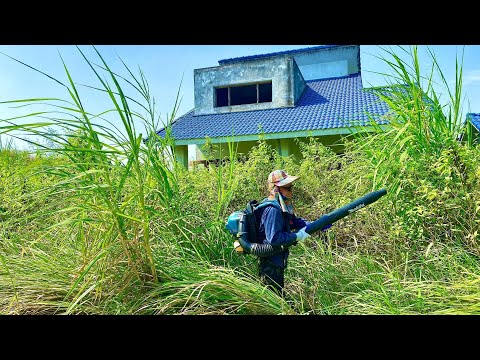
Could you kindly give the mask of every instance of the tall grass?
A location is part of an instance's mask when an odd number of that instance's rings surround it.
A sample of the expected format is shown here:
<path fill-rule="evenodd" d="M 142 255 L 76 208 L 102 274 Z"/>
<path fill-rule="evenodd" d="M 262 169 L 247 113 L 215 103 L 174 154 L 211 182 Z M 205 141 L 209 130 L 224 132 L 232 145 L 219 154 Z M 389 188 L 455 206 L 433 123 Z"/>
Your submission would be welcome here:
<path fill-rule="evenodd" d="M 37 212 L 35 216 L 55 216 L 61 220 L 44 229 L 51 233 L 60 227 L 70 227 L 78 230 L 75 237 L 81 245 L 83 259 L 76 281 L 72 284 L 67 297 L 77 291 L 79 298 L 94 290 L 101 296 L 102 281 L 98 281 L 91 287 L 81 286 L 88 274 L 94 272 L 99 280 L 106 279 L 116 266 L 125 262 L 129 270 L 124 281 L 128 283 L 132 276 L 141 281 L 148 279 L 158 283 L 158 273 L 152 254 L 151 219 L 155 213 L 146 200 L 155 198 L 164 208 L 169 206 L 176 194 L 176 173 L 167 166 L 171 163 L 172 145 L 168 137 L 159 141 L 143 143 L 143 136 L 155 137 L 159 125 L 155 108 L 155 101 L 151 96 L 144 74 L 140 71 L 140 76 L 136 78 L 124 62 L 125 68 L 131 76 L 131 80 L 114 73 L 96 49 L 101 65 L 97 65 L 87 58 L 82 50 L 78 48 L 80 54 L 96 76 L 102 87 L 91 87 L 111 100 L 112 108 L 99 114 L 91 114 L 85 109 L 77 87 L 66 64 L 64 68 L 68 83 L 55 79 L 68 93 L 70 100 L 37 98 L 28 100 L 28 104 L 47 103 L 55 108 L 53 112 L 29 113 L 23 118 L 34 117 L 34 121 L 30 123 L 14 124 L 11 119 L 4 120 L 3 130 L 22 131 L 50 141 L 56 146 L 48 148 L 40 142 L 30 141 L 37 149 L 55 154 L 66 161 L 44 170 L 45 174 L 55 176 L 58 180 L 54 186 L 42 189 L 35 195 L 46 198 L 63 198 L 64 206 Z M 120 84 L 122 80 L 144 99 L 142 103 L 126 95 Z M 138 134 L 134 125 L 138 119 L 145 125 L 146 134 Z M 120 128 L 105 116 L 115 114 L 122 127 Z M 53 133 L 45 130 L 52 126 L 63 131 Z M 3 103 L 16 105 L 27 100 L 16 100 Z M 145 273 L 144 258 L 149 265 L 149 271 Z M 41 124 L 36 120 L 39 116 L 47 120 Z M 174 118 L 178 104 L 176 103 L 170 121 Z M 131 103 L 135 104 L 140 111 L 131 109 Z M 88 233 L 99 231 L 98 235 Z"/>
<path fill-rule="evenodd" d="M 0 133 L 33 135 L 34 157 L 3 144 L 0 153 L 0 289 L 0 312 L 14 314 L 427 314 L 479 313 L 475 301 L 478 297 L 478 245 L 480 157 L 478 149 L 457 141 L 461 131 L 461 65 L 457 65 L 455 89 L 449 93 L 450 104 L 440 104 L 431 70 L 424 76 L 415 46 L 408 65 L 393 50 L 383 59 L 391 66 L 393 75 L 386 75 L 390 85 L 372 90 L 390 106 L 390 128 L 349 141 L 341 158 L 313 138 L 298 142 L 304 161 L 278 155 L 262 138 L 243 160 L 239 161 L 233 137 L 227 154 L 220 154 L 224 161 L 207 168 L 185 169 L 175 161 L 175 142 L 170 129 L 179 103 L 165 123 L 166 137 L 157 135 L 160 119 L 144 73 L 135 74 L 122 62 L 126 77 L 112 70 L 95 48 L 98 65 L 77 48 L 99 83 L 86 87 L 109 100 L 112 108 L 90 114 L 80 95 L 80 87 L 65 63 L 66 81 L 53 79 L 66 90 L 67 99 L 38 98 L 9 101 L 1 104 L 29 109 L 36 104 L 53 106 L 53 112 L 31 111 L 16 119 L 2 119 Z M 229 212 L 243 208 L 249 200 L 265 198 L 267 174 L 278 167 L 300 176 L 295 189 L 295 213 L 312 221 L 370 191 L 385 186 L 389 194 L 373 205 L 335 223 L 329 231 L 312 235 L 306 242 L 292 246 L 286 276 L 286 297 L 282 298 L 258 282 L 256 258 L 238 255 L 233 248 L 233 239 L 223 226 Z M 138 131 L 138 122 L 144 126 L 144 133 Z"/>
<path fill-rule="evenodd" d="M 53 244 L 63 255 L 50 260 L 48 265 L 61 269 L 65 282 L 61 291 L 43 282 L 47 289 L 35 286 L 48 272 L 16 272 L 23 261 L 29 261 L 29 267 L 47 268 L 42 261 L 4 256 L 3 267 L 11 279 L 5 282 L 4 294 L 9 303 L 7 312 L 27 312 L 16 299 L 27 298 L 26 293 L 41 294 L 50 289 L 57 294 L 58 308 L 49 307 L 48 312 L 60 313 L 127 312 L 125 302 L 136 302 L 144 297 L 150 300 L 169 292 L 180 299 L 195 291 L 200 280 L 196 273 L 209 273 L 233 260 L 231 247 L 223 228 L 223 220 L 237 184 L 234 173 L 236 153 L 234 147 L 230 147 L 228 165 L 215 168 L 217 194 L 213 218 L 201 217 L 189 202 L 193 194 L 188 188 L 184 191 L 181 180 L 189 174 L 175 162 L 175 143 L 170 133 L 178 102 L 166 124 L 167 136 L 161 139 L 156 132 L 160 126 L 146 79 L 142 71 L 137 78 L 123 61 L 129 77 L 124 77 L 111 70 L 99 52 L 95 49 L 100 65 L 87 58 L 82 50 L 77 49 L 95 76 L 101 86 L 86 86 L 110 100 L 112 108 L 97 114 L 90 113 L 83 103 L 79 88 L 66 64 L 64 68 L 67 82 L 56 79 L 29 65 L 25 65 L 55 81 L 66 89 L 69 99 L 38 98 L 7 101 L 3 105 L 47 104 L 55 108 L 53 112 L 33 111 L 21 117 L 21 124 L 15 119 L 3 119 L 2 130 L 13 135 L 13 131 L 35 136 L 39 141 L 28 140 L 40 156 L 44 154 L 55 161 L 38 166 L 38 175 L 54 179 L 52 183 L 22 194 L 24 201 L 29 203 L 32 196 L 48 206 L 29 210 L 28 221 L 36 224 L 38 238 L 17 239 L 18 246 L 32 248 L 31 257 L 39 249 L 46 253 Z M 5 227 L 22 226 L 26 219 L 12 218 Z M 129 86 L 142 101 L 126 94 L 124 86 Z M 265 292 L 264 288 L 257 282 L 251 280 L 254 291 Z M 227 286 L 212 278 L 209 285 L 220 288 Z M 145 126 L 145 134 L 140 134 L 134 125 L 139 122 Z M 238 288 L 239 280 L 232 279 L 226 285 Z M 144 306 L 140 304 L 138 309 L 128 307 L 128 311 L 141 312 Z M 243 305 L 236 312 L 244 312 L 250 305 Z M 17 282 L 18 277 L 32 280 L 28 282 Z M 267 301 L 264 310 L 255 311 L 271 312 Z M 284 303 L 277 296 L 273 303 Z M 29 301 L 35 304 L 39 301 L 29 297 Z M 5 248 L 6 254 L 14 250 Z M 45 311 L 37 307 L 37 312 Z"/>
<path fill-rule="evenodd" d="M 379 136 L 373 137 L 365 137 L 360 130 L 359 136 L 363 136 L 363 142 L 362 149 L 368 152 L 376 166 L 376 172 L 383 171 L 379 178 L 394 191 L 401 191 L 401 185 L 397 172 L 414 163 L 411 159 L 417 159 L 425 155 L 439 156 L 442 151 L 451 147 L 456 148 L 460 135 L 466 133 L 466 124 L 462 112 L 462 85 L 463 61 L 456 60 L 456 67 L 454 89 L 451 89 L 434 53 L 427 48 L 433 64 L 431 69 L 427 69 L 427 76 L 421 67 L 417 45 L 407 48 L 399 46 L 399 52 L 405 53 L 410 60 L 410 64 L 406 62 L 397 53 L 390 49 L 384 48 L 385 56 L 378 56 L 383 61 L 390 66 L 391 73 L 383 73 L 387 86 L 367 89 L 375 94 L 383 101 L 389 105 L 390 111 L 386 116 L 389 122 L 389 127 L 386 131 L 378 127 Z M 403 166 L 399 169 L 395 168 L 391 172 L 388 166 L 380 166 L 388 160 Z M 447 102 L 441 102 L 439 92 L 443 90 L 448 96 Z M 372 116 L 371 121 L 375 127 L 376 121 Z M 435 78 L 440 78 L 441 84 L 436 83 Z"/>
<path fill-rule="evenodd" d="M 451 90 L 434 53 L 429 51 L 432 61 L 432 67 L 425 76 L 419 60 L 418 50 L 415 46 L 408 49 L 400 47 L 410 58 L 410 63 L 406 63 L 394 51 L 384 49 L 392 60 L 382 57 L 392 70 L 393 75 L 388 78 L 391 82 L 388 86 L 372 89 L 383 101 L 387 102 L 391 110 L 387 117 L 390 127 L 386 131 L 380 130 L 376 136 L 362 138 L 362 144 L 359 149 L 372 159 L 375 169 L 374 174 L 375 182 L 380 186 L 387 186 L 394 199 L 392 204 L 400 218 L 394 219 L 403 225 L 411 239 L 420 239 L 430 242 L 444 238 L 447 242 L 453 228 L 464 227 L 461 231 L 467 233 L 473 229 L 462 220 L 469 218 L 470 214 L 476 213 L 476 203 L 470 195 L 478 188 L 478 180 L 468 175 L 475 173 L 475 152 L 469 142 L 460 142 L 461 135 L 466 132 L 466 124 L 462 114 L 462 72 L 463 62 L 457 59 L 454 88 Z M 441 102 L 438 88 L 442 85 L 448 97 L 446 103 Z M 441 80 L 440 84 L 434 83 L 434 73 Z M 459 203 L 467 200 L 465 206 Z M 441 210 L 443 207 L 448 213 Z"/>

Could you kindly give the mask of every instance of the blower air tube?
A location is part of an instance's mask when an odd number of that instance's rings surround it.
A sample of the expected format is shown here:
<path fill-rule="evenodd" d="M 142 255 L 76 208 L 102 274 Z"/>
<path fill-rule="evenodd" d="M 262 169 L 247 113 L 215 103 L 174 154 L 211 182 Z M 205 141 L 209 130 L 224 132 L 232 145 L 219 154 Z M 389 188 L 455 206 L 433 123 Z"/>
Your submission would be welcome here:
<path fill-rule="evenodd" d="M 372 192 L 362 197 L 357 199 L 350 203 L 327 214 L 321 217 L 317 220 L 312 222 L 306 227 L 305 231 L 309 234 L 311 234 L 325 227 L 326 225 L 331 224 L 370 204 L 378 200 L 382 196 L 386 194 L 386 189 L 382 189 L 377 191 Z"/>
<path fill-rule="evenodd" d="M 265 257 L 274 255 L 279 253 L 284 250 L 284 246 L 273 246 L 269 244 L 260 244 L 248 241 L 247 220 L 245 214 L 241 214 L 239 221 L 239 233 L 238 241 L 243 249 L 243 254 L 252 254 L 261 257 Z"/>
<path fill-rule="evenodd" d="M 308 224 L 305 231 L 309 234 L 311 234 L 324 228 L 326 225 L 331 224 L 374 202 L 387 193 L 386 189 L 382 189 L 370 193 L 346 205 L 331 212 Z M 261 257 L 265 257 L 275 255 L 282 252 L 284 250 L 284 246 L 274 246 L 270 244 L 265 244 L 251 243 L 246 240 L 246 232 L 242 232 L 239 238 L 239 242 L 242 247 L 245 254 L 252 254 Z M 245 224 L 243 219 L 240 219 L 240 227 Z"/>

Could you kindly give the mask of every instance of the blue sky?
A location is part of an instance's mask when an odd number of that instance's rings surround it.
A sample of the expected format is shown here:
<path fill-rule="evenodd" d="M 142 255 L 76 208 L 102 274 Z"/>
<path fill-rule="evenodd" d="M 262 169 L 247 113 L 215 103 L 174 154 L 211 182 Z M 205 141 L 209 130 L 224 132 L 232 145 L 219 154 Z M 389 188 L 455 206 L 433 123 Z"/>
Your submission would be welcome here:
<path fill-rule="evenodd" d="M 180 90 L 180 105 L 176 115 L 180 116 L 193 108 L 193 69 L 217 66 L 219 60 L 230 58 L 303 48 L 318 45 L 101 45 L 96 47 L 113 70 L 123 75 L 127 75 L 118 57 L 122 59 L 137 76 L 139 66 L 146 76 L 152 95 L 156 98 L 157 110 L 164 121 L 172 113 L 177 93 Z M 0 52 L 18 59 L 56 78 L 64 83 L 68 83 L 60 56 L 61 55 L 75 82 L 100 87 L 98 81 L 75 46 L 71 45 L 0 45 Z M 69 100 L 69 95 L 62 86 L 41 74 L 0 54 L 0 102 L 9 100 L 44 97 L 57 97 Z M 480 45 L 434 45 L 428 47 L 433 50 L 452 90 L 455 77 L 455 65 L 456 57 L 460 58 L 463 50 L 464 112 L 480 112 Z M 374 56 L 388 56 L 378 45 L 360 45 L 363 87 L 385 85 L 385 77 L 374 72 L 390 72 L 388 65 Z M 84 101 L 86 109 L 94 112 L 112 108 L 111 103 L 96 92 L 81 86 L 81 97 Z M 424 75 L 430 68 L 431 60 L 426 51 L 427 46 L 421 45 L 419 54 Z M 0 119 L 4 119 L 18 114 L 18 110 L 8 108 L 3 105 L 0 109 Z M 93 62 L 100 63 L 91 46 L 79 46 Z M 397 47 L 392 46 L 396 53 L 403 54 Z M 16 145 L 22 147 L 17 140 Z"/>

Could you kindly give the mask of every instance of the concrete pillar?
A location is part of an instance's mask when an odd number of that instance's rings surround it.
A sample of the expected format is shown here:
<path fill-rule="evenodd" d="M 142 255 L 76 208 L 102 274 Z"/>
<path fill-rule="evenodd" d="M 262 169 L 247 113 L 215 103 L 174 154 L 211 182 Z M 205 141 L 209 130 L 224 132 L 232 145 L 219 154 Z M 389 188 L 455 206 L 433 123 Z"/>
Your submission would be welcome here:
<path fill-rule="evenodd" d="M 174 147 L 176 161 L 186 168 L 187 170 L 188 168 L 188 145 L 179 145 Z"/>
<path fill-rule="evenodd" d="M 278 139 L 278 150 L 280 155 L 283 156 L 287 157 L 288 156 L 291 154 L 290 143 L 292 142 L 288 141 L 291 139 Z"/>

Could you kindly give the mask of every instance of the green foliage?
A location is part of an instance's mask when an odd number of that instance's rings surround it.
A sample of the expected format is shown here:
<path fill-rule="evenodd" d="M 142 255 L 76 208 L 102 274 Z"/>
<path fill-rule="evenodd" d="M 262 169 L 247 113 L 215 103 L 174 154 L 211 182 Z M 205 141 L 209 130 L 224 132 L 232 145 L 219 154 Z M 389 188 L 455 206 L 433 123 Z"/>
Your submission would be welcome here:
<path fill-rule="evenodd" d="M 478 175 L 478 148 L 471 147 L 468 142 L 458 142 L 458 138 L 465 130 L 461 117 L 462 67 L 457 63 L 454 91 L 450 90 L 433 53 L 431 53 L 433 64 L 428 77 L 424 77 L 418 58 L 417 47 L 412 47 L 409 52 L 411 64 L 407 64 L 391 51 L 386 52 L 394 59 L 388 62 L 396 76 L 391 86 L 374 89 L 375 93 L 390 105 L 392 112 L 387 116 L 391 127 L 368 138 L 361 134 L 357 137 L 360 144 L 359 149 L 372 161 L 375 184 L 389 189 L 394 211 L 391 218 L 396 234 L 401 235 L 403 246 L 414 254 L 438 242 L 448 243 L 461 242 L 471 251 L 478 253 L 478 246 L 473 240 L 467 245 L 465 239 L 475 238 L 475 230 L 478 225 Z M 447 104 L 441 104 L 433 78 L 434 73 L 438 74 L 449 95 Z"/>
<path fill-rule="evenodd" d="M 248 155 L 238 158 L 234 141 L 219 164 L 187 170 L 175 163 L 175 141 L 170 132 L 175 110 L 165 126 L 167 137 L 159 138 L 155 104 L 144 75 L 134 76 L 125 64 L 128 79 L 111 70 L 99 54 L 100 67 L 85 57 L 100 85 L 94 89 L 111 100 L 112 107 L 99 114 L 88 113 L 66 66 L 67 84 L 59 83 L 66 88 L 70 100 L 50 99 L 54 107 L 62 110 L 62 119 L 56 114 L 43 114 L 49 120 L 2 126 L 2 131 L 29 131 L 40 138 L 31 154 L 3 145 L 0 154 L 0 313 L 9 314 L 430 314 L 479 313 L 478 300 L 480 197 L 480 148 L 458 142 L 461 86 L 461 68 L 448 106 L 441 105 L 428 77 L 425 85 L 414 48 L 410 67 L 392 52 L 393 81 L 390 87 L 373 90 L 391 106 L 390 127 L 372 134 L 359 134 L 345 144 L 345 152 L 338 156 L 314 137 L 296 140 L 304 159 L 299 163 L 292 157 L 281 157 L 262 137 Z M 286 299 L 282 299 L 258 282 L 256 258 L 238 255 L 233 248 L 233 238 L 224 228 L 226 217 L 252 199 L 260 200 L 267 196 L 267 175 L 276 168 L 301 177 L 295 185 L 295 213 L 311 221 L 367 193 L 384 187 L 389 192 L 380 201 L 335 223 L 329 231 L 314 234 L 305 242 L 292 247 L 286 277 Z M 220 149 L 207 138 L 207 158 Z M 145 125 L 147 141 L 137 131 L 135 120 Z M 124 93 L 125 84 L 141 99 Z M 34 104 L 47 98 L 24 100 Z M 106 113 L 115 118 L 107 121 Z"/>

